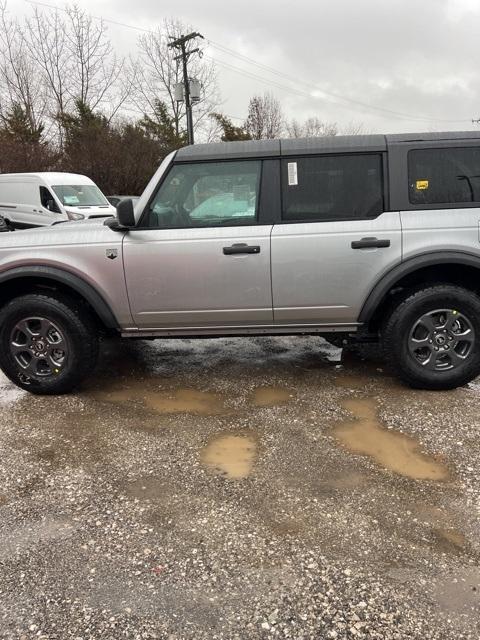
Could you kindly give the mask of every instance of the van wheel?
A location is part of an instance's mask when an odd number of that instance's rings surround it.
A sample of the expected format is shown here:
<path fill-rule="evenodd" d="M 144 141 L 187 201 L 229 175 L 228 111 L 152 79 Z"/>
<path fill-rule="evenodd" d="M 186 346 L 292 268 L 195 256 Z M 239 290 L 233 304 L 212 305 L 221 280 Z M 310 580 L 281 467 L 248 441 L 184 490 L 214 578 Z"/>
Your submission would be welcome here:
<path fill-rule="evenodd" d="M 7 377 L 18 386 L 34 394 L 45 395 L 67 393 L 77 386 L 95 367 L 98 356 L 98 331 L 89 313 L 75 302 L 66 298 L 55 298 L 41 294 L 28 294 L 13 300 L 0 310 L 0 367 Z"/>
<path fill-rule="evenodd" d="M 382 335 L 384 353 L 392 369 L 401 379 L 414 388 L 436 390 L 452 389 L 464 385 L 480 374 L 480 297 L 473 292 L 454 285 L 435 285 L 416 291 L 402 301 L 393 311 L 386 321 Z"/>

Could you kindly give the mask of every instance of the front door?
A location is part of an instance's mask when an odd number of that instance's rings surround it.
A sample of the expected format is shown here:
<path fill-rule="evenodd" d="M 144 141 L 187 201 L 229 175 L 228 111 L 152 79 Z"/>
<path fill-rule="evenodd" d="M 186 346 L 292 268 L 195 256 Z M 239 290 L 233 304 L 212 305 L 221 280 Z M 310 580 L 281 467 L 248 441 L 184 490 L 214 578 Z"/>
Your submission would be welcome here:
<path fill-rule="evenodd" d="M 275 226 L 272 235 L 272 282 L 275 325 L 352 325 L 356 323 L 361 307 L 374 285 L 386 271 L 401 261 L 401 228 L 399 212 L 384 212 L 382 157 L 380 153 L 362 154 L 351 154 L 302 157 L 282 160 L 282 223 Z"/>
<path fill-rule="evenodd" d="M 258 208 L 261 161 L 248 160 L 221 162 L 187 163 L 173 165 L 143 215 L 138 227 L 125 235 L 123 250 L 127 288 L 133 317 L 138 328 L 146 330 L 195 329 L 273 324 L 270 263 L 270 243 L 271 225 L 258 224 Z"/>

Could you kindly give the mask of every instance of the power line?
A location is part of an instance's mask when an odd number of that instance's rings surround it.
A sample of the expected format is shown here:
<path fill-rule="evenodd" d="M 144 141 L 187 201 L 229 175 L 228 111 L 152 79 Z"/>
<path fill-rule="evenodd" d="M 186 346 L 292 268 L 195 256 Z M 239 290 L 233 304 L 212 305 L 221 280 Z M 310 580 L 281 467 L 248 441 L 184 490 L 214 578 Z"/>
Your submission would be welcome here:
<path fill-rule="evenodd" d="M 97 16 L 89 14 L 93 19 L 105 22 L 130 29 L 155 35 L 155 31 L 139 27 L 125 23 L 119 22 L 106 18 L 102 16 Z M 35 5 L 43 6 L 44 7 L 62 11 L 67 13 L 67 8 L 59 6 L 50 4 L 36 0 L 25 0 L 28 4 Z"/>
<path fill-rule="evenodd" d="M 323 88 L 301 80 L 262 63 L 212 40 L 206 40 L 210 45 L 223 53 L 230 55 L 270 73 L 278 76 L 296 84 L 306 86 L 322 93 L 327 96 L 359 106 L 366 110 L 371 110 L 375 112 L 408 121 L 435 123 L 471 123 L 472 119 L 450 119 L 434 118 L 423 116 L 416 116 L 363 102 L 355 99 L 328 91 Z M 311 99 L 318 99 L 318 97 L 304 91 L 283 85 L 264 77 L 245 70 L 215 58 L 209 57 L 209 59 L 232 71 L 242 74 L 253 79 L 259 80 L 282 90 Z M 156 35 L 155 31 L 116 21 L 100 16 L 91 15 L 92 18 L 118 26 L 150 34 Z M 29 4 L 41 6 L 66 12 L 67 8 L 35 0 L 24 0 Z M 329 100 L 330 104 L 342 108 L 350 108 L 345 105 Z"/>
<path fill-rule="evenodd" d="M 305 98 L 317 100 L 320 99 L 319 96 L 315 96 L 308 92 L 281 84 L 274 80 L 269 79 L 221 60 L 208 56 L 204 56 L 208 59 L 221 66 L 252 79 L 257 80 L 279 89 Z M 435 120 L 421 117 L 417 117 L 378 108 L 381 116 L 399 119 L 405 121 L 438 122 Z M 357 112 L 359 110 L 351 106 L 334 101 L 327 98 L 322 98 L 327 102 L 333 106 Z M 370 108 L 369 105 L 365 105 L 361 104 L 364 110 Z M 452 122 L 464 122 L 464 120 L 456 120 Z M 387 113 L 382 112 L 387 111 Z"/>
<path fill-rule="evenodd" d="M 328 91 L 321 87 L 313 86 L 313 88 L 329 96 L 349 102 L 367 108 L 384 112 L 392 115 L 396 115 L 411 120 L 421 120 L 431 122 L 448 122 L 452 123 L 465 122 L 470 122 L 470 119 L 455 120 L 451 119 L 438 119 L 419 116 L 414 116 L 405 113 L 392 110 L 387 108 L 381 107 L 360 101 Z M 291 81 L 312 88 L 312 84 L 290 76 L 271 67 L 233 50 L 211 40 L 208 40 L 209 44 L 220 51 L 256 66 L 273 74 Z"/>

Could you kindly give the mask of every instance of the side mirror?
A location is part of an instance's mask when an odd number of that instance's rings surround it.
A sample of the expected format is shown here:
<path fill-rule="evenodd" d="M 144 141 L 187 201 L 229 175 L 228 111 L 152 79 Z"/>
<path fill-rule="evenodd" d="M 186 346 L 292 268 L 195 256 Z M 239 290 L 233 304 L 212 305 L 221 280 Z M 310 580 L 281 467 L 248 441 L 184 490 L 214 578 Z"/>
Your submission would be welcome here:
<path fill-rule="evenodd" d="M 133 203 L 131 199 L 125 199 L 120 201 L 116 207 L 117 211 L 117 219 L 120 226 L 126 228 L 131 228 L 135 227 L 135 220 Z"/>

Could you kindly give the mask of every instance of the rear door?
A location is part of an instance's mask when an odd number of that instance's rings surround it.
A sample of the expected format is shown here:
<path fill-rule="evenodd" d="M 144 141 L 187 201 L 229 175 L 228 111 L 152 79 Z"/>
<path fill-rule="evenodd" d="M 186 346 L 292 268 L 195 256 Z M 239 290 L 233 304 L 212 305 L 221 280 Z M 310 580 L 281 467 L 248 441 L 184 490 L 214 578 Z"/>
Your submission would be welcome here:
<path fill-rule="evenodd" d="M 275 324 L 280 325 L 354 325 L 364 302 L 377 280 L 393 266 L 401 261 L 401 229 L 399 212 L 385 211 L 384 172 L 384 158 L 382 153 L 348 153 L 286 158 L 281 159 L 282 221 L 272 231 L 272 283 Z"/>
<path fill-rule="evenodd" d="M 147 207 L 138 227 L 125 236 L 123 249 L 126 279 L 132 314 L 138 327 L 144 329 L 209 329 L 228 326 L 271 325 L 273 321 L 270 261 L 270 237 L 272 225 L 263 223 L 260 213 L 260 192 L 262 160 L 239 160 L 216 162 L 196 162 L 173 165 Z"/>

